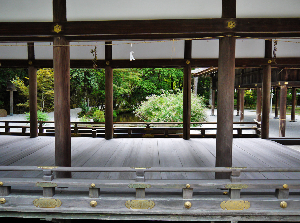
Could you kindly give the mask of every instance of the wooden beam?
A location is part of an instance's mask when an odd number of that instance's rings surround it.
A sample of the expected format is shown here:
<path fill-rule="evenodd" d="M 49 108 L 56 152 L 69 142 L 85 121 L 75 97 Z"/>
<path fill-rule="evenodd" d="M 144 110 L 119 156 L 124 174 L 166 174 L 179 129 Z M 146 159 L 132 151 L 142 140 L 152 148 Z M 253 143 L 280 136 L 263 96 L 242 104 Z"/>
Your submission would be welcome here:
<path fill-rule="evenodd" d="M 269 125 L 270 105 L 270 100 L 271 80 L 271 65 L 265 65 L 263 69 L 263 73 L 262 92 L 262 113 L 261 132 L 261 138 L 264 139 L 268 139 L 269 137 Z M 265 43 L 265 58 L 271 59 L 272 57 L 272 41 L 266 40 Z"/>
<path fill-rule="evenodd" d="M 105 49 L 105 58 L 106 62 L 105 71 L 105 139 L 109 140 L 113 138 L 113 70 L 110 64 L 112 60 L 112 47 L 111 42 L 106 42 Z"/>
<path fill-rule="evenodd" d="M 236 0 L 222 0 L 222 18 L 236 18 Z"/>
<path fill-rule="evenodd" d="M 66 12 L 67 12 L 66 5 L 66 0 L 53 0 L 53 22 L 65 22 L 67 21 L 67 17 Z"/>
<path fill-rule="evenodd" d="M 176 68 L 185 66 L 185 59 L 145 59 L 139 60 L 137 59 L 133 61 L 125 60 L 111 60 L 111 68 Z M 268 59 L 262 58 L 237 58 L 235 60 L 236 68 L 259 68 L 265 65 L 271 65 L 272 68 L 282 67 L 291 68 L 299 68 L 300 66 L 299 62 L 300 58 L 277 58 L 276 61 L 278 63 L 268 63 Z M 1 64 L 0 68 L 6 68 L 10 67 L 21 68 L 28 68 L 28 60 L 16 59 L 0 59 Z M 218 59 L 191 59 L 191 67 L 218 67 Z M 70 60 L 70 68 L 93 68 L 93 63 L 92 59 L 88 60 L 84 59 L 80 60 Z M 33 65 L 38 68 L 53 68 L 53 60 L 40 60 L 36 59 Z M 97 68 L 106 68 L 105 60 L 97 60 Z"/>
<path fill-rule="evenodd" d="M 63 35 L 68 36 L 84 36 L 86 40 L 87 35 L 100 35 L 99 38 L 103 35 L 111 36 L 117 39 L 119 35 L 123 39 L 135 39 L 139 38 L 148 39 L 164 39 L 177 38 L 177 35 L 183 38 L 188 38 L 192 35 L 208 35 L 214 37 L 220 34 L 230 33 L 238 36 L 247 37 L 254 33 L 258 36 L 263 38 L 272 36 L 275 32 L 277 36 L 283 35 L 286 36 L 300 36 L 300 18 L 236 18 L 232 19 L 224 18 L 217 18 L 213 19 L 181 19 L 159 20 L 132 20 L 110 21 L 80 21 L 66 22 L 62 20 L 51 22 L 0 22 L 0 36 L 5 37 L 27 36 L 27 37 Z M 61 25 L 61 31 L 58 33 L 53 30 L 56 25 Z"/>
<path fill-rule="evenodd" d="M 34 49 L 34 44 L 35 43 L 31 42 L 27 44 L 28 46 L 28 61 L 29 65 L 28 69 L 29 77 L 29 100 L 30 120 L 30 138 L 34 138 L 38 136 L 37 125 L 38 125 L 37 120 L 37 70 L 33 65 L 33 61 L 35 60 Z"/>
<path fill-rule="evenodd" d="M 190 61 L 192 53 L 192 41 L 190 40 L 186 40 L 185 42 L 184 55 L 185 63 L 184 70 L 183 99 L 183 139 L 187 140 L 190 139 L 190 132 L 191 112 L 191 65 Z"/>

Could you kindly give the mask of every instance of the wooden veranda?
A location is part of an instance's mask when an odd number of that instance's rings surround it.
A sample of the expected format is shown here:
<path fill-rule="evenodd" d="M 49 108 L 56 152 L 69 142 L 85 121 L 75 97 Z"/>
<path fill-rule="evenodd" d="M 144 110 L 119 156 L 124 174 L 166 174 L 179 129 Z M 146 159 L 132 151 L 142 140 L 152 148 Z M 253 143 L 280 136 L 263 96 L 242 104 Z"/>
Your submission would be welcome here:
<path fill-rule="evenodd" d="M 294 150 L 277 143 L 262 139 L 248 139 L 242 138 L 233 140 L 233 162 L 234 168 L 215 168 L 215 139 L 194 139 L 189 140 L 157 138 L 153 139 L 145 138 L 134 139 L 122 138 L 111 140 L 106 140 L 102 138 L 86 138 L 76 137 L 72 138 L 72 167 L 56 167 L 54 155 L 55 137 L 41 137 L 32 139 L 27 136 L 0 136 L 1 149 L 0 153 L 1 204 L 1 217 L 16 217 L 39 218 L 48 220 L 67 219 L 91 219 L 114 220 L 118 219 L 145 220 L 187 220 L 210 221 L 267 221 L 299 221 L 298 215 L 300 190 L 299 178 L 300 170 L 299 165 L 300 153 Z M 232 174 L 230 179 L 215 179 L 215 172 L 224 172 Z M 67 171 L 72 173 L 72 178 L 56 178 L 55 175 L 60 171 Z"/>
<path fill-rule="evenodd" d="M 200 0 L 178 1 L 167 0 L 163 1 L 154 0 L 146 4 L 138 0 L 104 2 L 92 0 L 81 1 L 52 0 L 44 1 L 32 0 L 27 4 L 20 0 L 19 7 L 23 10 L 18 11 L 12 1 L 1 2 L 0 12 L 0 68 L 23 67 L 28 68 L 29 76 L 30 120 L 30 138 L 24 152 L 30 150 L 30 145 L 41 140 L 38 136 L 36 72 L 39 67 L 54 67 L 55 136 L 51 154 L 52 162 L 50 167 L 23 165 L 25 166 L 0 166 L 4 174 L 0 179 L 0 216 L 28 216 L 34 213 L 36 217 L 53 216 L 50 218 L 87 218 L 167 219 L 236 221 L 252 219 L 257 220 L 299 220 L 299 193 L 292 194 L 292 189 L 299 190 L 299 159 L 282 152 L 284 148 L 279 149 L 278 157 L 286 156 L 294 160 L 294 167 L 287 166 L 291 160 L 273 163 L 271 159 L 274 149 L 262 155 L 269 147 L 276 148 L 275 144 L 265 144 L 269 136 L 270 97 L 272 70 L 278 69 L 288 75 L 292 69 L 299 69 L 299 45 L 297 41 L 300 36 L 299 2 L 291 0 L 280 1 L 274 0 L 272 4 L 265 0 L 246 1 L 242 0 Z M 163 167 L 147 166 L 145 162 L 140 166 L 124 167 L 125 160 L 121 153 L 123 147 L 133 148 L 141 139 L 128 139 L 120 145 L 113 145 L 121 139 L 113 139 L 113 69 L 136 67 L 181 67 L 184 71 L 182 138 L 173 143 L 175 139 L 161 139 L 165 146 L 173 145 L 172 152 L 176 153 L 181 145 L 185 149 L 187 144 L 192 144 L 195 153 L 202 151 L 201 146 L 208 140 L 213 143 L 214 156 L 212 166 L 203 167 L 196 161 L 196 167 L 173 166 L 173 159 Z M 72 149 L 70 113 L 70 71 L 71 67 L 82 68 L 105 68 L 105 140 L 97 138 L 97 148 L 105 144 L 113 144 L 106 152 L 115 151 L 115 155 L 119 153 L 114 167 L 85 167 L 72 165 Z M 233 129 L 234 88 L 246 88 L 246 76 L 242 74 L 241 83 L 235 80 L 239 77 L 237 69 L 257 69 L 262 68 L 261 80 L 251 83 L 262 87 L 262 102 L 257 111 L 261 119 L 261 138 L 257 146 L 267 166 L 235 167 Z M 213 85 L 218 97 L 217 133 L 215 139 L 191 139 L 191 80 L 193 67 L 218 67 L 217 80 Z M 71 175 L 86 175 L 86 171 L 100 176 L 104 172 L 120 173 L 125 179 L 77 179 Z M 280 127 L 284 137 L 285 116 L 285 98 L 288 82 L 286 74 L 279 82 L 282 94 L 282 106 Z M 249 176 L 249 172 L 281 172 L 276 180 L 265 179 L 262 181 L 250 178 L 242 179 L 244 172 Z M 124 187 L 134 190 L 135 196 L 122 193 L 109 195 L 100 192 L 100 188 L 115 188 Z M 136 60 L 129 60 L 130 43 L 135 43 Z M 99 46 L 98 58 L 90 58 L 90 46 Z M 90 153 L 93 159 L 102 156 L 108 162 L 113 156 L 104 157 L 105 152 Z M 193 179 L 199 174 L 208 173 L 214 176 L 208 180 Z M 22 187 L 39 187 L 42 193 L 30 193 Z M 148 180 L 146 176 L 150 172 L 160 173 L 158 179 Z M 82 187 L 89 190 L 89 196 L 82 196 L 77 189 Z M 241 144 L 240 149 L 247 153 L 251 141 Z M 158 148 L 158 139 L 152 139 L 148 144 Z M 162 179 L 162 172 L 170 173 L 171 179 Z M 281 48 L 275 55 L 275 38 Z M 25 172 L 24 176 L 10 177 L 20 171 Z M 223 196 L 219 189 L 226 189 L 230 195 Z M 242 165 L 251 155 L 244 157 L 240 155 Z M 290 179 L 286 179 L 286 172 L 293 172 Z M 128 154 L 133 159 L 138 159 L 138 154 Z M 169 194 L 169 189 L 176 189 L 175 195 Z M 183 159 L 186 150 L 177 156 Z M 155 189 L 153 194 L 147 195 L 148 190 Z M 249 189 L 250 197 L 242 192 Z M 200 193 L 193 195 L 193 191 L 198 189 Z M 32 179 L 31 172 L 37 173 Z M 257 196 L 265 191 L 263 197 Z M 38 156 L 32 159 L 38 162 Z M 15 193 L 14 187 L 20 188 Z M 285 45 L 291 41 L 293 45 Z M 133 173 L 132 179 L 128 174 Z"/>

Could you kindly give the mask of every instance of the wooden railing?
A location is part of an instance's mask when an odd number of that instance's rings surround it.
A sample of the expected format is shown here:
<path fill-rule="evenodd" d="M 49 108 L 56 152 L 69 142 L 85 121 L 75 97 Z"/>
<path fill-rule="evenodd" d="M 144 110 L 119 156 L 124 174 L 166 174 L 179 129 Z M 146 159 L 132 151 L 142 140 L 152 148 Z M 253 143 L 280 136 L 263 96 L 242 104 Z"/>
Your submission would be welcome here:
<path fill-rule="evenodd" d="M 139 137 L 168 137 L 172 138 L 178 137 L 182 137 L 182 122 L 114 122 L 114 138 Z M 71 122 L 71 132 L 73 137 L 79 136 L 94 137 L 105 137 L 105 126 L 103 122 Z M 246 138 L 255 138 L 260 136 L 260 122 L 233 122 L 233 137 Z M 206 138 L 211 138 L 216 137 L 217 123 L 215 122 L 191 122 L 191 137 Z M 15 135 L 29 135 L 30 124 L 29 121 L 0 121 L 5 124 L 0 127 L 0 134 Z M 38 122 L 38 134 L 41 136 L 55 136 L 55 131 L 54 122 Z"/>
<path fill-rule="evenodd" d="M 168 167 L 151 167 L 147 168 L 123 167 L 52 167 L 20 166 L 0 166 L 0 173 L 6 172 L 6 177 L 0 177 L 0 215 L 4 216 L 6 212 L 13 213 L 15 217 L 26 213 L 27 217 L 33 215 L 43 217 L 53 214 L 58 218 L 64 218 L 70 216 L 74 218 L 91 218 L 106 219 L 107 215 L 114 219 L 132 219 L 131 215 L 142 219 L 146 217 L 153 220 L 162 220 L 172 217 L 176 220 L 187 220 L 192 217 L 198 220 L 216 219 L 229 220 L 237 220 L 284 221 L 299 220 L 300 214 L 299 210 L 300 206 L 300 175 L 294 175 L 288 179 L 248 179 L 240 176 L 245 173 L 279 172 L 284 173 L 300 173 L 300 168 L 282 168 L 208 167 L 184 167 L 180 168 Z M 55 172 L 89 173 L 131 173 L 131 178 L 115 179 L 106 178 L 102 179 L 64 178 L 55 178 Z M 13 178 L 8 175 L 10 171 L 14 173 L 21 171 L 43 172 L 39 178 Z M 216 172 L 226 172 L 231 174 L 230 179 L 202 179 L 201 174 Z M 151 173 L 172 173 L 172 178 L 165 179 L 148 177 Z M 182 175 L 177 173 L 188 174 L 193 173 L 194 178 L 182 179 Z"/>

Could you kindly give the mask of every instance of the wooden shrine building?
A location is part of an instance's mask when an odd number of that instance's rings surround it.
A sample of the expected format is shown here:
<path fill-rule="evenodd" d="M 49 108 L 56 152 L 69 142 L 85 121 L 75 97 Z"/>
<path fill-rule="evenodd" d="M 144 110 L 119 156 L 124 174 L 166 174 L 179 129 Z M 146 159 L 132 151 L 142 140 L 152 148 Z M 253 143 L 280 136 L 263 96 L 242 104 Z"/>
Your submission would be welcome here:
<path fill-rule="evenodd" d="M 113 69 L 122 68 L 171 67 L 180 67 L 184 69 L 183 110 L 183 140 L 190 140 L 192 68 L 218 67 L 217 78 L 214 86 L 218 95 L 218 111 L 217 122 L 215 179 L 236 185 L 225 187 L 230 189 L 231 199 L 240 199 L 239 193 L 243 186 L 236 181 L 242 169 L 232 169 L 232 159 L 233 129 L 234 89 L 258 88 L 262 89 L 261 136 L 264 140 L 269 138 L 270 91 L 272 86 L 280 89 L 283 105 L 287 87 L 298 88 L 300 81 L 299 67 L 300 63 L 300 2 L 296 0 L 250 0 L 189 0 L 185 1 L 163 0 L 142 1 L 136 0 L 123 1 L 119 0 L 106 1 L 86 0 L 44 0 L 10 1 L 0 2 L 0 68 L 18 67 L 28 68 L 30 95 L 30 138 L 37 138 L 37 86 L 36 73 L 38 68 L 54 68 L 55 166 L 56 170 L 44 168 L 43 182 L 36 183 L 43 188 L 44 197 L 52 197 L 56 186 L 53 180 L 52 171 L 56 172 L 56 179 L 71 182 L 71 171 L 95 171 L 90 169 L 72 169 L 71 164 L 70 97 L 70 68 L 105 68 L 105 137 L 108 141 L 113 138 Z M 35 200 L 35 205 L 41 207 L 59 207 L 62 203 L 53 197 Z M 152 209 L 154 204 L 150 200 L 140 199 L 125 204 L 133 208 L 140 209 L 145 207 Z M 142 183 L 130 185 L 137 190 L 137 198 L 144 198 L 145 189 L 150 185 Z M 279 188 L 277 183 L 276 192 L 279 197 L 287 198 L 288 187 Z M 5 181 L 0 188 L 1 196 L 9 196 L 10 186 L 6 186 Z M 135 169 L 138 181 L 143 182 L 145 170 Z M 100 193 L 100 189 L 93 184 L 89 189 L 92 197 Z M 234 205 L 242 205 L 244 210 L 250 208 L 249 203 L 239 200 Z M 282 129 L 284 129 L 285 117 L 285 105 L 280 115 Z M 186 184 L 183 195 L 190 198 L 190 185 Z M 90 52 L 97 46 L 97 59 Z M 299 213 L 291 212 L 290 216 L 300 217 Z M 20 170 L 11 168 L 1 167 L 1 170 Z M 232 209 L 231 217 L 239 209 Z M 28 171 L 34 171 L 38 169 L 28 167 Z M 299 183 L 294 182 L 294 187 L 298 189 Z M 185 209 L 189 208 L 190 203 L 185 203 Z M 6 211 L 0 207 L 0 213 Z M 188 214 L 180 212 L 184 217 Z M 222 213 L 215 218 L 220 219 Z M 95 207 L 97 202 L 90 205 Z"/>

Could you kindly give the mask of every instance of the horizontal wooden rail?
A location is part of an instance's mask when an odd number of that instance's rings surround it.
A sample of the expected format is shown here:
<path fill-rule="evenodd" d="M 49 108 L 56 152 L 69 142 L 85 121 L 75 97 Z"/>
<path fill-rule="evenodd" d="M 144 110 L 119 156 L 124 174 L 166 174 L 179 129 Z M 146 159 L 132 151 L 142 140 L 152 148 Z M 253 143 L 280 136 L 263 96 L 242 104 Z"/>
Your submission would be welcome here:
<path fill-rule="evenodd" d="M 270 214 L 283 219 L 299 219 L 300 215 L 299 211 L 300 205 L 299 195 L 300 189 L 300 177 L 293 179 L 241 179 L 240 174 L 244 172 L 300 172 L 300 167 L 285 168 L 275 167 L 158 167 L 81 167 L 29 166 L 0 166 L 0 173 L 5 172 L 5 177 L 0 177 L 0 215 L 4 215 L 8 211 L 16 216 L 26 213 L 43 212 L 45 216 L 54 213 L 64 216 L 71 213 L 73 217 L 79 213 L 86 217 L 93 212 L 100 217 L 104 215 L 118 214 L 119 218 L 123 218 L 132 214 L 147 215 L 152 219 L 160 219 L 164 215 L 203 216 L 207 215 L 216 219 L 229 215 L 233 215 L 237 218 L 245 219 L 254 218 L 265 221 Z M 228 172 L 232 173 L 230 179 L 181 179 L 182 175 L 168 179 L 148 177 L 146 173 L 154 172 L 187 173 Z M 102 177 L 77 178 L 55 178 L 55 172 L 100 172 L 109 172 L 132 173 L 132 178 L 115 179 Z M 10 170 L 13 174 L 18 171 L 43 171 L 42 177 L 10 177 Z"/>
<path fill-rule="evenodd" d="M 139 137 L 182 137 L 182 122 L 114 122 L 114 138 Z M 94 137 L 104 137 L 105 133 L 105 122 L 71 122 L 71 132 L 73 137 L 79 136 Z M 260 122 L 233 122 L 233 137 L 237 137 L 241 138 L 245 137 L 250 138 L 256 138 L 260 136 Z M 191 122 L 191 137 L 199 138 L 208 137 L 216 137 L 217 123 L 215 122 Z M 19 135 L 29 135 L 30 124 L 29 121 L 0 121 L 5 123 L 4 126 L 0 126 L 0 130 L 4 128 L 4 132 L 0 132 L 0 134 Z M 54 122 L 46 121 L 48 122 L 38 122 L 38 131 L 40 136 L 55 136 L 55 131 Z M 245 131 L 249 131 L 250 129 L 252 133 L 245 133 Z M 11 129 L 15 129 L 15 131 L 11 131 Z M 22 124 L 24 125 L 17 125 Z M 51 124 L 47 125 L 44 124 Z"/>

